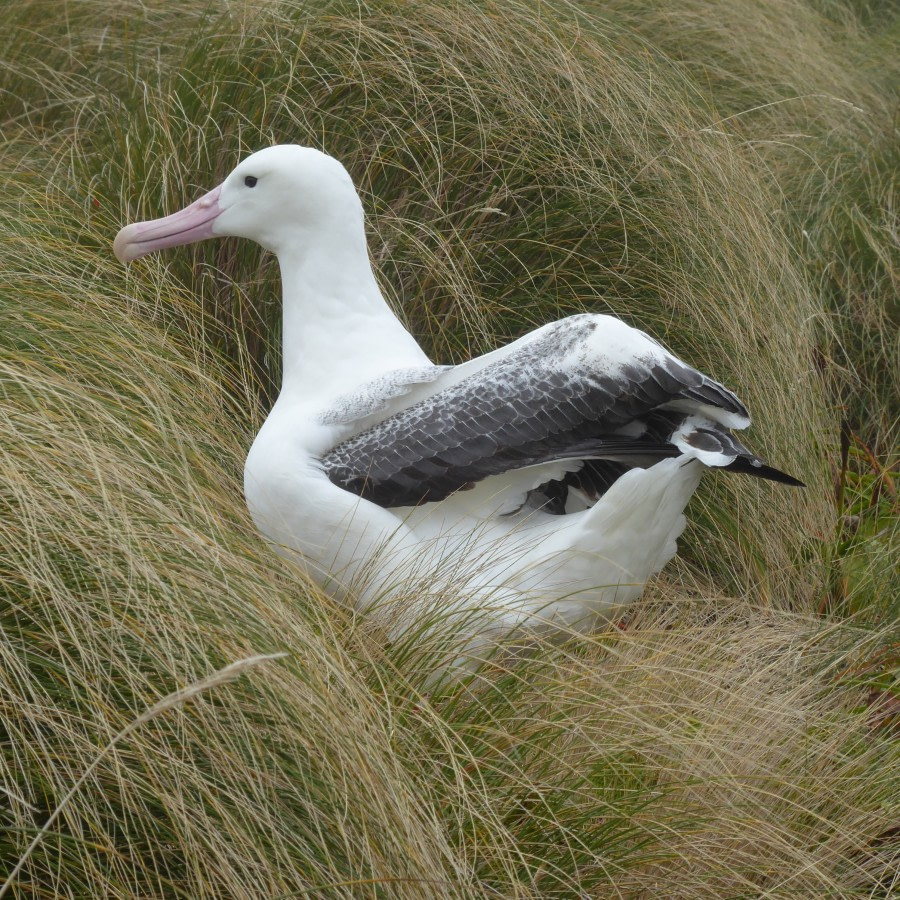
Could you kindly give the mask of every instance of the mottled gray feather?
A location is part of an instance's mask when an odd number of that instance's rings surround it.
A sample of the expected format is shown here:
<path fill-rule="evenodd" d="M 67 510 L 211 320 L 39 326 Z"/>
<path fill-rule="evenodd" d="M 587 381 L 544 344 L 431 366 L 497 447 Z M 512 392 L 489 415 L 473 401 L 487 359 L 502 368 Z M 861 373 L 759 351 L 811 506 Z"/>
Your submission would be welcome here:
<path fill-rule="evenodd" d="M 444 391 L 440 391 L 337 445 L 320 461 L 332 482 L 388 508 L 440 500 L 469 483 L 514 469 L 559 459 L 620 457 L 638 454 L 677 455 L 677 451 L 655 437 L 652 443 L 614 435 L 615 430 L 673 401 L 713 405 L 745 417 L 747 411 L 731 392 L 667 354 L 660 353 L 657 344 L 648 341 L 648 352 L 611 371 L 599 372 L 591 368 L 588 361 L 579 362 L 579 347 L 596 327 L 591 316 L 580 316 L 561 321 L 531 342 Z"/>

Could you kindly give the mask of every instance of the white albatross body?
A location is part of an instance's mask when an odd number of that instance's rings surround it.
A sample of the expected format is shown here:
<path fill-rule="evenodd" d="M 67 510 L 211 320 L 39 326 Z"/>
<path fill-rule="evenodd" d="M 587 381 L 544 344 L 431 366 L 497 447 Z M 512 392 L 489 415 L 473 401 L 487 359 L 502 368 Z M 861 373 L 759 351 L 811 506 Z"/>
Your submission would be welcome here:
<path fill-rule="evenodd" d="M 367 254 L 362 206 L 347 171 L 335 159 L 309 148 L 286 145 L 261 150 L 240 163 L 221 185 L 173 217 L 126 226 L 116 238 L 115 253 L 124 262 L 161 248 L 227 234 L 251 238 L 278 255 L 283 285 L 283 382 L 279 397 L 250 449 L 245 468 L 244 492 L 254 522 L 277 551 L 302 562 L 325 589 L 364 608 L 394 595 L 408 596 L 410 583 L 422 583 L 430 594 L 456 597 L 461 608 L 489 607 L 498 630 L 548 625 L 588 629 L 639 597 L 646 581 L 672 558 L 685 523 L 683 511 L 706 466 L 728 467 L 790 483 L 795 480 L 764 465 L 728 431 L 749 425 L 748 413 L 730 391 L 681 362 L 653 339 L 610 316 L 584 314 L 551 323 L 498 350 L 455 367 L 434 366 L 387 305 L 377 285 Z"/>

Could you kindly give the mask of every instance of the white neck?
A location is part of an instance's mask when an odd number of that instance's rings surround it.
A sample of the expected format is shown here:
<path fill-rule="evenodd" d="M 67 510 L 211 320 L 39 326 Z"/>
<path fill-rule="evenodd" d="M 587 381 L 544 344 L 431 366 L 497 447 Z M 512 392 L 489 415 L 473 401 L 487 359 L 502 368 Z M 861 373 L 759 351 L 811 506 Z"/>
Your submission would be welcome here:
<path fill-rule="evenodd" d="M 321 232 L 299 236 L 296 244 L 281 249 L 278 255 L 282 278 L 283 304 L 283 392 L 296 389 L 308 394 L 326 397 L 352 390 L 384 372 L 403 367 L 428 365 L 430 361 L 388 306 L 377 284 L 368 258 L 361 218 L 344 224 L 340 234 Z"/>

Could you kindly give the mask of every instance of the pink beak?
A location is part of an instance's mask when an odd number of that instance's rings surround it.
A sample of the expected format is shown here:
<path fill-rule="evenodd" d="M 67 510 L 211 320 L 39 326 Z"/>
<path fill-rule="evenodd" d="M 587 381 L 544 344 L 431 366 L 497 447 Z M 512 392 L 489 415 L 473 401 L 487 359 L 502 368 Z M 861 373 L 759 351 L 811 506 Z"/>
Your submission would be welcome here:
<path fill-rule="evenodd" d="M 120 230 L 114 241 L 113 252 L 120 262 L 127 263 L 157 250 L 196 242 L 214 237 L 213 224 L 222 211 L 218 201 L 221 190 L 221 184 L 182 210 L 169 216 L 155 220 L 130 224 Z"/>

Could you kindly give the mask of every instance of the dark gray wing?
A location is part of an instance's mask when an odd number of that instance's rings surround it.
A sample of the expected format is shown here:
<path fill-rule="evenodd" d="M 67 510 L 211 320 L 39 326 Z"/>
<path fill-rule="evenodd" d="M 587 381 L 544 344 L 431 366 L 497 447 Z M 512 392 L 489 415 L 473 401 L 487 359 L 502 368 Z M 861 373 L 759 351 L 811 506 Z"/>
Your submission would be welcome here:
<path fill-rule="evenodd" d="M 676 408 L 716 410 L 742 424 L 749 422 L 745 408 L 730 391 L 681 362 L 647 336 L 610 317 L 585 315 L 556 322 L 509 347 L 509 352 L 469 376 L 340 443 L 320 460 L 332 483 L 388 508 L 439 500 L 489 476 L 554 460 L 678 454 L 671 446 L 644 436 L 646 415 L 673 402 Z M 603 325 L 611 329 L 611 349 L 605 348 Z"/>

